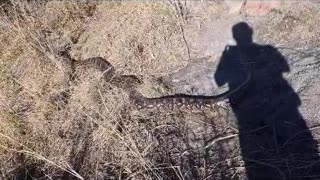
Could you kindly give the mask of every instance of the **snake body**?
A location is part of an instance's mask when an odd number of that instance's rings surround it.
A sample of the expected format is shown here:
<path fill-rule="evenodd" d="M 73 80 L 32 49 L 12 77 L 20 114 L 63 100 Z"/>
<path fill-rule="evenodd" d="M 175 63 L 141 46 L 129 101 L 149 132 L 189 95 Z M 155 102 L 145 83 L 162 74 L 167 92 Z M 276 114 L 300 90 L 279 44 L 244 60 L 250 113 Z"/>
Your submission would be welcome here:
<path fill-rule="evenodd" d="M 244 81 L 236 88 L 216 96 L 201 96 L 195 95 L 179 94 L 164 96 L 153 98 L 148 98 L 143 96 L 135 91 L 130 93 L 130 98 L 133 103 L 137 108 L 139 110 L 158 111 L 162 112 L 163 111 L 176 111 L 174 110 L 183 111 L 195 111 L 212 110 L 221 105 L 218 103 L 226 100 L 238 91 L 248 83 L 251 77 L 251 74 L 248 74 L 246 80 Z"/>
<path fill-rule="evenodd" d="M 130 100 L 133 104 L 138 110 L 157 111 L 163 112 L 176 110 L 181 111 L 202 111 L 207 109 L 211 110 L 217 108 L 215 107 L 220 106 L 219 103 L 227 99 L 231 96 L 238 91 L 248 83 L 251 77 L 250 73 L 248 74 L 246 79 L 236 88 L 216 96 L 204 96 L 181 94 L 177 94 L 171 95 L 152 98 L 149 98 L 142 95 L 136 90 L 131 88 L 138 84 L 142 82 L 136 77 L 132 75 L 116 75 L 114 67 L 102 57 L 93 57 L 80 62 L 81 64 L 88 65 L 94 65 L 97 69 L 103 73 L 105 80 L 112 84 L 116 86 L 128 90 L 129 88 L 129 96 Z"/>

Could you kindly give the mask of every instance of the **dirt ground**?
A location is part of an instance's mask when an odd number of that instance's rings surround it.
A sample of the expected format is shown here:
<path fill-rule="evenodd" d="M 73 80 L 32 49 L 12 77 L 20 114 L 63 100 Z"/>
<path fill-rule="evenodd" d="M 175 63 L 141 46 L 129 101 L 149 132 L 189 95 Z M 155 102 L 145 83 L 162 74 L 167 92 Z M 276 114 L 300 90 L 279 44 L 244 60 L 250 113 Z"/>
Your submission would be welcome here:
<path fill-rule="evenodd" d="M 318 1 L 283 1 L 281 7 L 263 15 L 256 16 L 244 13 L 230 13 L 224 1 L 149 1 L 98 2 L 55 1 L 29 2 L 15 1 L 1 6 L 0 29 L 0 179 L 204 179 L 250 179 L 320 179 L 319 149 L 318 145 L 319 133 L 320 44 L 320 5 Z M 242 82 L 247 74 L 251 74 L 250 82 L 216 110 L 197 113 L 188 112 L 146 113 L 137 111 L 129 101 L 128 90 L 116 86 L 104 78 L 105 72 L 82 64 L 86 59 L 92 57 L 102 57 L 114 67 L 114 76 L 130 75 L 140 80 L 140 85 L 132 87 L 145 96 L 152 97 L 180 93 L 198 95 L 216 95 L 236 87 Z"/>

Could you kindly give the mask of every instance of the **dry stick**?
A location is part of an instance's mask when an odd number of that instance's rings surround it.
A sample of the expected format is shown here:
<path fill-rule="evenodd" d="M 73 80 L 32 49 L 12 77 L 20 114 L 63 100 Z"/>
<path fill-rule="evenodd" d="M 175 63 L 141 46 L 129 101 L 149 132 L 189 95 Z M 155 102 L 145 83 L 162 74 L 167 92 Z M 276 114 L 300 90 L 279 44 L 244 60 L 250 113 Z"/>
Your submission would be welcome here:
<path fill-rule="evenodd" d="M 231 178 L 232 179 L 234 179 L 239 172 L 240 170 L 240 168 L 236 168 L 237 170 L 236 171 Z M 242 167 L 241 167 L 242 169 L 244 168 Z"/>
<path fill-rule="evenodd" d="M 185 37 L 184 29 L 183 28 L 179 22 L 179 25 L 182 35 L 184 41 L 186 45 L 188 56 L 189 62 L 191 60 L 190 51 L 188 43 Z"/>
<path fill-rule="evenodd" d="M 178 22 L 179 27 L 182 34 L 182 39 L 183 37 L 184 42 L 186 45 L 188 56 L 189 62 L 191 59 L 191 58 L 189 46 L 187 40 L 186 41 L 184 30 L 180 22 Z M 169 0 L 170 3 L 173 4 L 174 4 L 174 6 L 178 14 L 179 19 L 183 22 L 184 21 L 182 9 L 180 7 L 180 11 L 177 9 L 179 9 L 177 4 L 172 2 L 172 1 Z M 180 5 L 181 7 L 181 5 L 180 1 L 178 1 Z"/>
<path fill-rule="evenodd" d="M 277 133 L 275 129 L 275 127 L 272 128 L 273 132 L 273 137 L 274 143 L 276 150 L 277 154 L 279 154 L 279 150 L 277 138 Z"/>
<path fill-rule="evenodd" d="M 210 147 L 211 146 L 212 146 L 218 142 L 221 141 L 228 139 L 230 139 L 238 136 L 238 134 L 232 134 L 230 135 L 218 138 L 215 139 L 210 142 L 212 143 L 210 143 L 203 148 L 206 149 Z"/>

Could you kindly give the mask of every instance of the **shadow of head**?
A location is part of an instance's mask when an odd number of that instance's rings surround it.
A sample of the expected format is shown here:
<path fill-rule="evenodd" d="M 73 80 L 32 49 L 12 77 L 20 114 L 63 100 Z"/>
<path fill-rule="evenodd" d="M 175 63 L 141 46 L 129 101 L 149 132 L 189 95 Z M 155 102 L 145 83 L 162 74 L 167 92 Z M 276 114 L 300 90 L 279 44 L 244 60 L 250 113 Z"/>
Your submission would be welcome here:
<path fill-rule="evenodd" d="M 253 43 L 252 37 L 253 35 L 253 30 L 248 24 L 244 22 L 240 22 L 240 23 L 235 24 L 232 28 L 233 37 L 237 43 L 237 45 L 241 47 L 242 46 L 247 46 Z"/>

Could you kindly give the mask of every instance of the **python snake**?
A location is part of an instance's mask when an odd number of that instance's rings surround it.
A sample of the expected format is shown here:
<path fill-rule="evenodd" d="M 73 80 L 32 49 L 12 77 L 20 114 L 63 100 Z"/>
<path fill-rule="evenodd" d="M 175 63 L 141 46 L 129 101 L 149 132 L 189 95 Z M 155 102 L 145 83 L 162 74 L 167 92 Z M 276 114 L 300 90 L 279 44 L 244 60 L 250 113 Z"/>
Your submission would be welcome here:
<path fill-rule="evenodd" d="M 181 111 L 202 111 L 207 109 L 211 110 L 216 108 L 218 106 L 222 106 L 219 103 L 229 98 L 247 84 L 250 81 L 251 75 L 249 72 L 246 78 L 238 87 L 216 96 L 204 96 L 181 94 L 177 94 L 171 95 L 152 98 L 145 97 L 136 90 L 132 89 L 132 81 L 136 84 L 141 82 L 134 76 L 119 76 L 115 75 L 115 71 L 113 66 L 103 58 L 99 57 L 93 57 L 80 62 L 87 64 L 94 64 L 98 70 L 104 73 L 104 78 L 109 82 L 117 87 L 125 89 L 129 89 L 129 96 L 130 100 L 133 104 L 138 110 L 157 111 L 172 111 L 176 110 Z"/>

